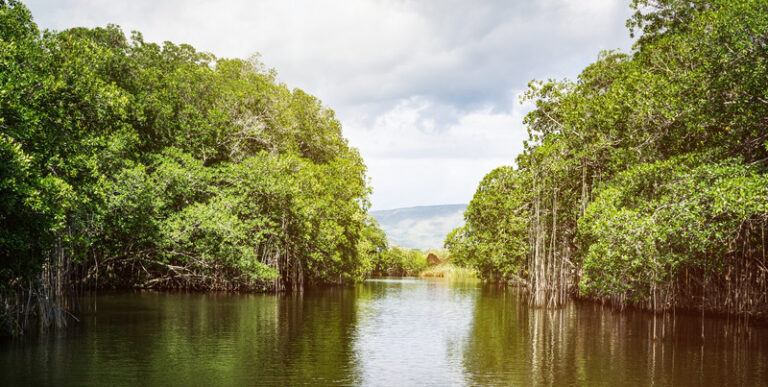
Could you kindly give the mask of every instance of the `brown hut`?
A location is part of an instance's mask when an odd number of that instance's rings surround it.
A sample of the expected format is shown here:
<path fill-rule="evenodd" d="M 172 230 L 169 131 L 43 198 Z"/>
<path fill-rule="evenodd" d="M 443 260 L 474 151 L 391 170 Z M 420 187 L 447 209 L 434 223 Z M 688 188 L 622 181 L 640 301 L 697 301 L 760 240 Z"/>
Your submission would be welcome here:
<path fill-rule="evenodd" d="M 435 266 L 441 263 L 441 261 L 439 257 L 438 257 L 433 253 L 429 253 L 427 257 L 427 262 L 429 266 Z"/>

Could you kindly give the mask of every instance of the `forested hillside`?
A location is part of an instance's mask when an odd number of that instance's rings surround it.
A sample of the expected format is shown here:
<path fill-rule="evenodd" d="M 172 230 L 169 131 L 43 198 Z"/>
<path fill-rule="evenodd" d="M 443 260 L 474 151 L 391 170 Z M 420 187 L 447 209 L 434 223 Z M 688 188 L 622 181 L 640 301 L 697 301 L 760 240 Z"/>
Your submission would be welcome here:
<path fill-rule="evenodd" d="M 720 0 L 696 1 L 664 0 L 632 0 L 635 15 L 626 23 L 637 39 L 631 53 L 605 51 L 573 81 L 532 81 L 527 96 L 537 106 L 525 119 L 530 136 L 515 166 L 498 168 L 486 176 L 465 213 L 466 225 L 452 232 L 445 241 L 454 259 L 475 267 L 486 277 L 528 285 L 534 305 L 559 306 L 571 296 L 593 298 L 621 306 L 634 305 L 654 310 L 682 307 L 760 317 L 768 316 L 768 259 L 766 255 L 766 227 L 768 223 L 768 1 Z"/>
<path fill-rule="evenodd" d="M 367 213 L 369 191 L 363 161 L 355 149 L 349 147 L 333 112 L 312 96 L 277 82 L 275 73 L 256 60 L 222 59 L 185 45 L 148 43 L 135 31 L 129 40 L 117 26 L 91 29 L 75 28 L 59 32 L 39 31 L 27 9 L 18 1 L 0 1 L 0 278 L 1 320 L 4 330 L 19 331 L 35 311 L 45 324 L 62 322 L 61 295 L 71 288 L 132 287 L 250 290 L 300 289 L 307 284 L 338 283 L 363 277 L 371 267 L 370 256 L 386 248 L 386 239 Z"/>

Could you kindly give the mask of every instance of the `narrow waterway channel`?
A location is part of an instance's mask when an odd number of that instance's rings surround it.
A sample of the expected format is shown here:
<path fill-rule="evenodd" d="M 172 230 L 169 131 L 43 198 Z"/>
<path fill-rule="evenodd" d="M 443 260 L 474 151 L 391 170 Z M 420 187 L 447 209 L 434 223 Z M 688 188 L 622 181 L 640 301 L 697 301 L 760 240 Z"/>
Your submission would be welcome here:
<path fill-rule="evenodd" d="M 706 339 L 702 346 L 700 316 L 680 314 L 663 322 L 666 337 L 652 341 L 653 317 L 637 312 L 620 313 L 592 304 L 574 304 L 557 311 L 531 309 L 517 298 L 516 289 L 503 289 L 473 281 L 401 278 L 370 280 L 352 287 L 315 290 L 302 294 L 254 295 L 143 292 L 100 294 L 81 298 L 77 307 L 81 322 L 60 333 L 0 341 L 0 386 L 30 385 L 91 386 L 132 384 L 146 386 L 191 385 L 375 385 L 390 386 L 425 385 L 676 385 L 763 385 L 768 378 L 768 330 L 758 327 L 737 336 L 726 319 L 706 317 L 704 323 Z M 657 330 L 660 334 L 662 320 L 657 319 Z"/>

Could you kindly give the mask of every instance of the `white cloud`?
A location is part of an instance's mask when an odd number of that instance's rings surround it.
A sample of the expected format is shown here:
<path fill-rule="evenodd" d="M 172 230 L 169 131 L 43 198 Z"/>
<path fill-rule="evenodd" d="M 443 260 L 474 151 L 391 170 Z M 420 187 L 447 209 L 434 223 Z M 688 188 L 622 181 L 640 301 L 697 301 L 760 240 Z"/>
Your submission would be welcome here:
<path fill-rule="evenodd" d="M 530 109 L 530 105 L 514 104 L 501 111 L 494 111 L 493 107 L 487 106 L 466 112 L 461 112 L 449 106 L 435 106 L 436 102 L 420 97 L 414 97 L 401 101 L 390 110 L 378 116 L 370 128 L 352 120 L 345 128 L 346 137 L 359 148 L 367 163 L 374 188 L 373 200 L 379 209 L 425 204 L 468 202 L 481 178 L 492 169 L 501 165 L 512 165 L 516 155 L 522 151 L 522 142 L 526 137 L 522 122 L 523 115 Z M 437 128 L 435 124 L 434 111 L 449 111 L 456 119 Z"/>
<path fill-rule="evenodd" d="M 402 247 L 423 249 L 436 248 L 442 248 L 445 237 L 451 230 L 464 224 L 463 214 L 463 210 L 458 210 L 451 214 L 424 219 L 405 219 L 393 225 L 386 225 L 382 224 L 382 228 L 386 233 L 391 243 Z"/>
<path fill-rule="evenodd" d="M 376 209 L 385 209 L 442 203 L 468 203 L 475 191 L 479 182 L 486 173 L 499 166 L 511 164 L 508 159 L 482 159 L 471 162 L 461 159 L 442 158 L 428 159 L 375 159 L 367 160 L 370 174 L 374 181 L 374 190 L 373 199 L 376 204 Z"/>
<path fill-rule="evenodd" d="M 525 137 L 522 119 L 529 106 L 514 106 L 505 111 L 494 111 L 494 107 L 489 105 L 465 112 L 450 106 L 440 106 L 435 102 L 419 96 L 400 101 L 390 110 L 378 116 L 371 126 L 366 127 L 364 122 L 350 121 L 346 127 L 348 137 L 368 156 L 379 158 L 423 158 L 436 157 L 473 159 L 493 157 L 504 157 L 512 159 L 522 147 L 522 141 Z M 448 119 L 442 119 L 440 127 L 436 126 L 439 114 L 448 115 Z"/>

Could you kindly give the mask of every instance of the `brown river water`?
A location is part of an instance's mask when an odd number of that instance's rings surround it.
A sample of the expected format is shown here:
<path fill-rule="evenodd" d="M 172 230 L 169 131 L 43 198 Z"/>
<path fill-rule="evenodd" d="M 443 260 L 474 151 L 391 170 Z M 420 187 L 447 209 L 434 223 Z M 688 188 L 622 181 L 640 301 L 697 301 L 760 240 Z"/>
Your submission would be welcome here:
<path fill-rule="evenodd" d="M 433 279 L 395 278 L 370 280 L 355 286 L 308 291 L 302 294 L 212 294 L 152 292 L 102 293 L 81 297 L 75 309 L 81 321 L 63 331 L 17 339 L 0 339 L 0 386 L 52 385 L 59 386 L 101 386 L 124 385 L 159 386 L 270 385 L 356 385 L 405 386 L 416 385 L 697 386 L 724 385 L 768 386 L 768 329 L 756 326 L 736 337 L 733 324 L 720 317 L 704 317 L 705 341 L 701 341 L 701 315 L 678 313 L 674 319 L 655 319 L 659 337 L 663 323 L 666 334 L 657 341 L 652 340 L 654 319 L 650 314 L 632 311 L 618 312 L 589 303 L 573 303 L 559 310 L 530 309 L 516 291 L 476 282 Z"/>

